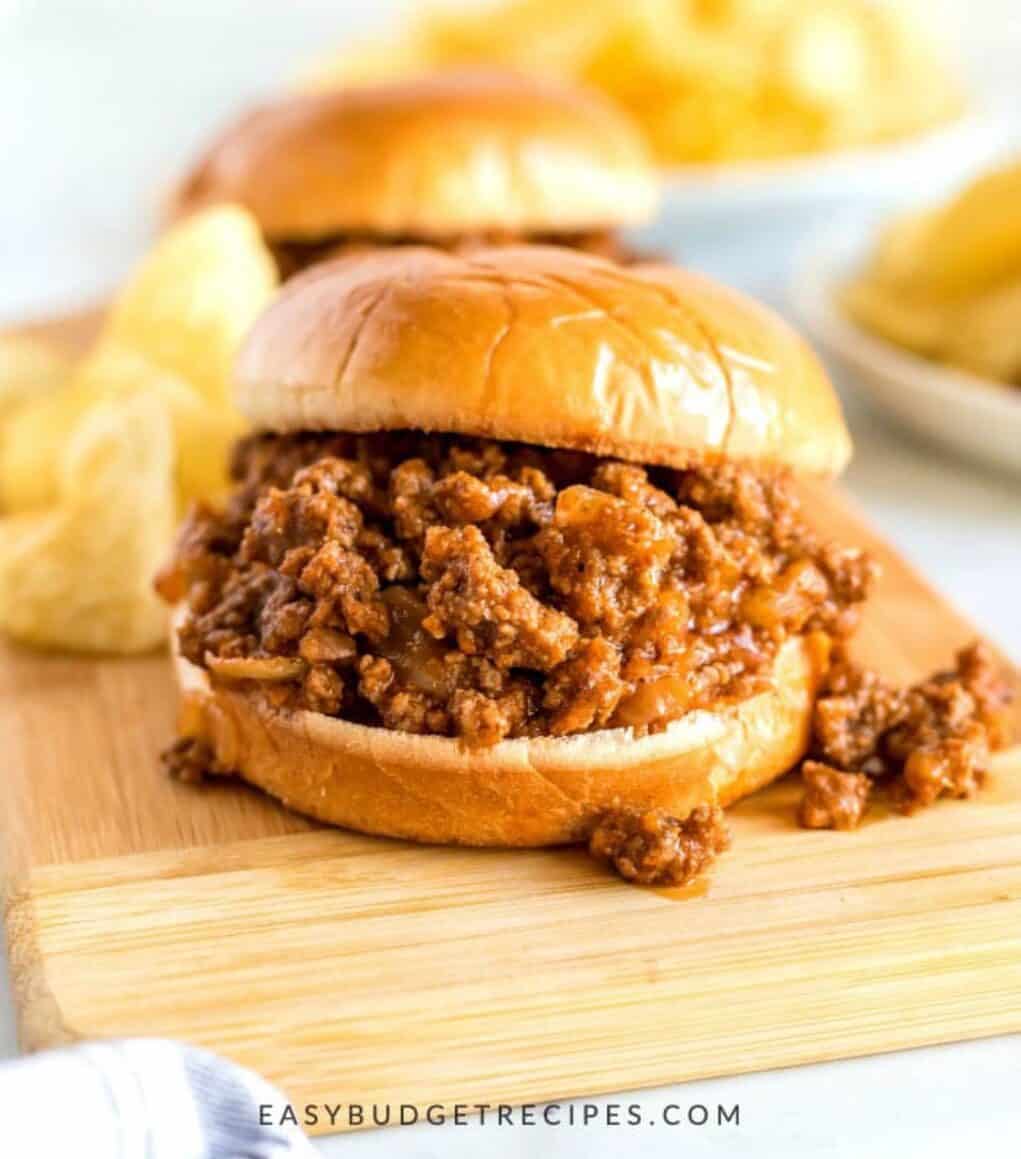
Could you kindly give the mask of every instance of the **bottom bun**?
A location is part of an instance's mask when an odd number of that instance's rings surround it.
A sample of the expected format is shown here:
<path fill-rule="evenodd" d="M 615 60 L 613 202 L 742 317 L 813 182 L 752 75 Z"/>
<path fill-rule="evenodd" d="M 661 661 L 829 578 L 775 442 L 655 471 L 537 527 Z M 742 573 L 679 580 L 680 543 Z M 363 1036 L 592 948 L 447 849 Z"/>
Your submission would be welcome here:
<path fill-rule="evenodd" d="M 205 671 L 179 656 L 175 657 L 182 696 L 181 733 L 207 741 L 219 765 L 266 791 L 292 809 L 323 821 L 363 832 L 428 842 L 488 846 L 538 846 L 583 841 L 608 808 L 661 809 L 682 818 L 701 803 L 726 805 L 772 781 L 793 766 L 805 753 L 816 690 L 826 664 L 825 639 L 816 638 L 789 640 L 777 654 L 771 690 L 717 709 L 693 711 L 658 733 L 636 738 L 630 729 L 604 730 L 565 737 L 511 739 L 483 749 L 469 749 L 455 739 L 410 734 L 351 722 L 307 711 L 274 708 L 257 686 L 210 681 Z"/>

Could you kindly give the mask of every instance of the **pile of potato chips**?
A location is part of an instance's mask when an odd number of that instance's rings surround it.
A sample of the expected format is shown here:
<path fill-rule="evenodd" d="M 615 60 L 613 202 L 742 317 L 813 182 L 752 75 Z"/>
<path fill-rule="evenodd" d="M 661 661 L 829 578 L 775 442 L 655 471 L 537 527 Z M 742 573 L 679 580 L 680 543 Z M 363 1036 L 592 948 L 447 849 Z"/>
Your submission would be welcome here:
<path fill-rule="evenodd" d="M 226 489 L 228 447 L 244 427 L 228 396 L 230 368 L 239 341 L 277 286 L 276 268 L 253 219 L 239 209 L 226 206 L 200 214 L 167 233 L 132 277 L 115 302 L 91 351 L 77 365 L 32 339 L 0 338 L 0 627 L 18 639 L 35 645 L 91 651 L 134 652 L 152 647 L 166 635 L 166 611 L 152 591 L 152 577 L 163 561 L 182 510 L 193 499 L 216 499 Z"/>
<path fill-rule="evenodd" d="M 364 45 L 314 66 L 302 79 L 311 87 L 327 87 L 468 64 L 488 63 L 561 76 L 601 89 L 635 117 L 663 165 L 787 157 L 907 136 L 957 116 L 962 107 L 960 90 L 930 35 L 932 5 L 876 4 L 866 0 L 576 0 L 507 0 L 478 10 L 426 10 L 395 42 Z"/>
<path fill-rule="evenodd" d="M 843 304 L 854 320 L 905 349 L 993 380 L 1021 386 L 1021 161 L 983 176 L 948 203 L 892 222 L 882 233 L 868 264 L 844 291 Z"/>

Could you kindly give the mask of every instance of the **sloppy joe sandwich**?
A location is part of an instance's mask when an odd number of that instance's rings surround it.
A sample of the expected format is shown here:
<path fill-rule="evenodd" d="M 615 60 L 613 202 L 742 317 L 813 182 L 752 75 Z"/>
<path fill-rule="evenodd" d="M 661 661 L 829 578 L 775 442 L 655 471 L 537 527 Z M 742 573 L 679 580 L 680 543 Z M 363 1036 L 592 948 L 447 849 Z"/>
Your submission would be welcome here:
<path fill-rule="evenodd" d="M 257 218 L 285 277 L 343 248 L 414 243 L 451 246 L 477 242 L 546 241 L 619 256 L 627 252 L 616 231 L 650 221 L 658 199 L 656 174 L 637 129 L 606 99 L 562 83 L 494 72 L 444 74 L 330 93 L 290 96 L 253 111 L 231 127 L 216 141 L 178 191 L 173 209 L 180 214 L 217 201 L 242 204 Z"/>
<path fill-rule="evenodd" d="M 685 881 L 727 843 L 720 809 L 797 765 L 813 745 L 814 713 L 832 654 L 853 630 L 875 569 L 860 549 L 831 542 L 808 525 L 798 505 L 796 475 L 834 476 L 849 460 L 850 442 L 837 398 L 813 352 L 771 312 L 690 272 L 665 267 L 623 266 L 572 249 L 520 246 L 453 252 L 410 246 L 327 262 L 293 279 L 253 327 L 236 365 L 236 401 L 257 432 L 238 444 L 232 468 L 237 487 L 224 510 L 194 510 L 159 587 L 176 609 L 175 652 L 183 703 L 180 740 L 168 756 L 178 774 L 235 773 L 304 813 L 340 826 L 429 842 L 522 846 L 585 841 L 632 879 Z M 830 703 L 830 748 L 860 728 Z M 815 771 L 813 824 L 829 799 Z M 842 683 L 826 685 L 831 703 L 853 678 L 838 666 Z M 867 695 L 853 702 L 868 721 Z"/>

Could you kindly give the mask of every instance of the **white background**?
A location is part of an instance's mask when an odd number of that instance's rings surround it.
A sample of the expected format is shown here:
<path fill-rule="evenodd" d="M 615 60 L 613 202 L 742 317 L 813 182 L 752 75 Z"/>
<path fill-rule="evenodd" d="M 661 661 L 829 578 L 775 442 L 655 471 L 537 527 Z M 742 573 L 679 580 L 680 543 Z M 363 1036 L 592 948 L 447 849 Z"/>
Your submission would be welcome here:
<path fill-rule="evenodd" d="M 401 4 L 296 0 L 0 0 L 0 322 L 71 307 L 106 294 L 130 266 L 150 235 L 161 192 L 196 146 L 239 104 L 277 88 L 301 60 L 354 32 L 370 29 Z M 534 1150 L 561 1156 L 611 1155 L 641 1145 L 641 1154 L 703 1156 L 738 1153 L 758 1156 L 955 1156 L 964 1148 L 989 1156 L 1017 1155 L 1021 1120 L 1016 1081 L 1021 1069 L 1021 1039 L 1001 1040 L 703 1083 L 649 1094 L 642 1100 L 652 1116 L 666 1103 L 741 1103 L 741 1128 L 417 1129 L 348 1136 L 322 1145 L 328 1155 L 525 1155 Z M 987 474 L 902 437 L 865 409 L 845 385 L 858 451 L 846 483 L 880 526 L 979 624 L 1021 659 L 1021 485 Z M 921 5 L 927 11 L 942 8 L 977 88 L 1010 114 L 1021 103 L 1021 4 L 1016 0 L 949 0 Z M 0 1058 L 16 1050 L 5 988 L 0 977 Z"/>

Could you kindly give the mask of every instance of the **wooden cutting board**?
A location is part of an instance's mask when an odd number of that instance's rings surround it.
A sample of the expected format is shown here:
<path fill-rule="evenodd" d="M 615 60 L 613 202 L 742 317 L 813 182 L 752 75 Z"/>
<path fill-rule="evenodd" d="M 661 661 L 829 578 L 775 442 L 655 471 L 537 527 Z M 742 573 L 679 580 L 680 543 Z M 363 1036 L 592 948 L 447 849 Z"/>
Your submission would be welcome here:
<path fill-rule="evenodd" d="M 174 693 L 165 658 L 90 660 L 34 654 L 8 645 L 0 655 L 0 746 L 3 753 L 8 935 L 21 1041 L 30 1050 L 82 1036 L 167 1035 L 208 1046 L 262 1072 L 299 1103 L 521 1102 L 603 1092 L 1021 1030 L 1021 754 L 1001 757 L 987 792 L 974 803 L 946 802 L 910 820 L 879 812 L 857 833 L 805 832 L 793 823 L 797 784 L 782 782 L 733 810 L 734 846 L 705 885 L 674 895 L 623 885 L 577 850 L 514 852 L 424 848 L 317 828 L 242 786 L 189 787 L 170 782 L 158 768 L 157 752 L 173 733 Z M 895 679 L 913 679 L 944 663 L 975 631 L 869 529 L 841 495 L 821 488 L 808 494 L 814 517 L 843 540 L 867 545 L 886 571 L 861 635 L 860 654 Z M 88 328 L 44 332 L 79 340 Z"/>

